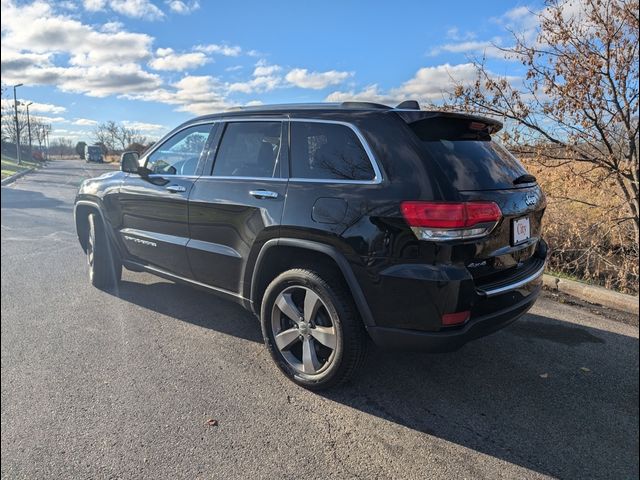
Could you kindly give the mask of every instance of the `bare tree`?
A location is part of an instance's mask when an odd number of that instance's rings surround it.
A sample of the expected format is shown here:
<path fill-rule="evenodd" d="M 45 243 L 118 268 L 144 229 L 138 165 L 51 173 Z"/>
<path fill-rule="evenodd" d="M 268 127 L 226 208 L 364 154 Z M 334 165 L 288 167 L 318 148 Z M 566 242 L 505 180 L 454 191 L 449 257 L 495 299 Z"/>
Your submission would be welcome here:
<path fill-rule="evenodd" d="M 134 143 L 141 144 L 145 144 L 147 139 L 140 134 L 139 130 L 110 120 L 96 126 L 94 130 L 94 138 L 97 144 L 103 144 L 109 152 L 122 151 L 126 150 L 129 145 Z"/>
<path fill-rule="evenodd" d="M 96 145 L 97 144 L 105 145 L 104 146 L 107 152 L 114 151 L 117 145 L 117 133 L 119 129 L 117 124 L 113 121 L 107 121 L 96 126 L 93 133 Z"/>
<path fill-rule="evenodd" d="M 6 104 L 1 108 L 1 136 L 3 141 L 7 141 L 12 143 L 16 143 L 17 131 L 16 133 L 15 112 L 13 107 Z M 20 132 L 20 139 L 22 144 L 28 143 L 27 120 L 26 111 L 22 111 L 19 107 L 18 112 L 18 121 Z"/>
<path fill-rule="evenodd" d="M 57 155 L 61 158 L 68 156 L 74 156 L 75 152 L 74 148 L 75 144 L 71 139 L 64 137 L 58 137 L 51 142 L 51 155 Z"/>
<path fill-rule="evenodd" d="M 581 12 L 570 13 L 567 0 L 548 0 L 545 8 L 538 13 L 540 27 L 536 38 L 514 31 L 515 46 L 503 50 L 506 55 L 518 58 L 527 69 L 523 82 L 517 85 L 505 78 L 497 78 L 490 73 L 483 59 L 476 61 L 477 79 L 472 85 L 457 85 L 453 97 L 453 103 L 469 110 L 504 118 L 511 127 L 506 132 L 506 138 L 518 153 L 529 155 L 547 167 L 575 165 L 576 176 L 585 174 L 585 180 L 601 182 L 603 186 L 612 183 L 611 194 L 619 197 L 617 223 L 631 224 L 637 246 L 640 236 L 639 204 L 638 123 L 639 90 L 638 83 L 638 31 L 639 25 L 638 0 L 584 0 Z"/>

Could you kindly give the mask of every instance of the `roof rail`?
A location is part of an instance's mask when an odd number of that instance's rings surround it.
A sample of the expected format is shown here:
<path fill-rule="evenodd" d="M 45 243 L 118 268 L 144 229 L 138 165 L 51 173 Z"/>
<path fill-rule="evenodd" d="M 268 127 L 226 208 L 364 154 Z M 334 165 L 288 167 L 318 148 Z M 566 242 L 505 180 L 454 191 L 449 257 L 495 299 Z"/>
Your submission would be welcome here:
<path fill-rule="evenodd" d="M 341 107 L 347 109 L 382 109 L 387 110 L 392 108 L 389 106 L 377 103 L 369 102 L 351 101 L 341 102 Z"/>

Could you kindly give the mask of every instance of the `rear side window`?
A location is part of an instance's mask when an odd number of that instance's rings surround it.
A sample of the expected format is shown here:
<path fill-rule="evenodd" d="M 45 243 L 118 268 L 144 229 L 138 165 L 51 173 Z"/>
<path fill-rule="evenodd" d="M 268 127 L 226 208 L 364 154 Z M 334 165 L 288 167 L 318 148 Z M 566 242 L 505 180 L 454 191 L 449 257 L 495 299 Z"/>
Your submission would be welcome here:
<path fill-rule="evenodd" d="M 304 122 L 291 122 L 291 177 L 306 179 L 326 179 L 366 181 L 375 179 L 375 174 L 371 162 L 360 141 L 352 129 L 345 125 L 328 123 Z"/>
<path fill-rule="evenodd" d="M 236 176 L 269 178 L 279 176 L 279 159 L 280 155 L 282 122 L 232 122 L 227 124 L 220 143 L 212 172 L 213 176 Z"/>
<path fill-rule="evenodd" d="M 469 128 L 470 121 L 466 120 L 438 118 L 413 122 L 410 126 L 419 138 L 429 154 L 425 161 L 435 161 L 454 186 L 460 191 L 506 189 L 515 188 L 514 180 L 528 173 L 522 164 L 502 146 L 491 140 L 489 135 L 482 132 L 474 131 Z"/>

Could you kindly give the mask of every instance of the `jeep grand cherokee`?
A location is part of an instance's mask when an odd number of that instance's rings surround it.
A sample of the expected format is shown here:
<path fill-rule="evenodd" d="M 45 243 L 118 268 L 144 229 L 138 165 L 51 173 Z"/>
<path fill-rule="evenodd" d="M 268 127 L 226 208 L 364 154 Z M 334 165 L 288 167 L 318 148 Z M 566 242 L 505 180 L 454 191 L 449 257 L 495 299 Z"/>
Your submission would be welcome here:
<path fill-rule="evenodd" d="M 279 369 L 296 383 L 312 389 L 326 388 L 346 380 L 361 365 L 369 339 L 379 346 L 440 352 L 457 349 L 464 343 L 504 327 L 525 313 L 538 297 L 547 248 L 539 233 L 546 200 L 536 181 L 508 151 L 491 138 L 502 126 L 496 120 L 457 113 L 420 110 L 416 102 L 408 101 L 395 108 L 370 103 L 312 104 L 247 108 L 191 119 L 168 134 L 140 158 L 132 152 L 123 154 L 120 171 L 84 181 L 77 196 L 75 214 L 78 236 L 88 260 L 91 282 L 98 288 L 111 288 L 120 279 L 123 266 L 208 290 L 240 303 L 260 318 L 265 343 Z"/>

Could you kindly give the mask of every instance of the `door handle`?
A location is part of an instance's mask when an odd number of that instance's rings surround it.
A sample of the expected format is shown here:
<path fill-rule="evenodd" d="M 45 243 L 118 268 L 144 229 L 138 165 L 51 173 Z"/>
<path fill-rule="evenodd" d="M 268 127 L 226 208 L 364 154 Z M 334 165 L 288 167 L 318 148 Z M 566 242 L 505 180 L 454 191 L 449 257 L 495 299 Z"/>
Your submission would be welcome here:
<path fill-rule="evenodd" d="M 167 190 L 172 193 L 176 193 L 185 192 L 187 188 L 181 185 L 170 185 L 166 187 L 166 191 Z"/>
<path fill-rule="evenodd" d="M 267 198 L 274 199 L 278 197 L 278 193 L 271 191 L 264 190 L 260 189 L 261 190 L 253 190 L 249 191 L 249 194 L 257 198 Z"/>

